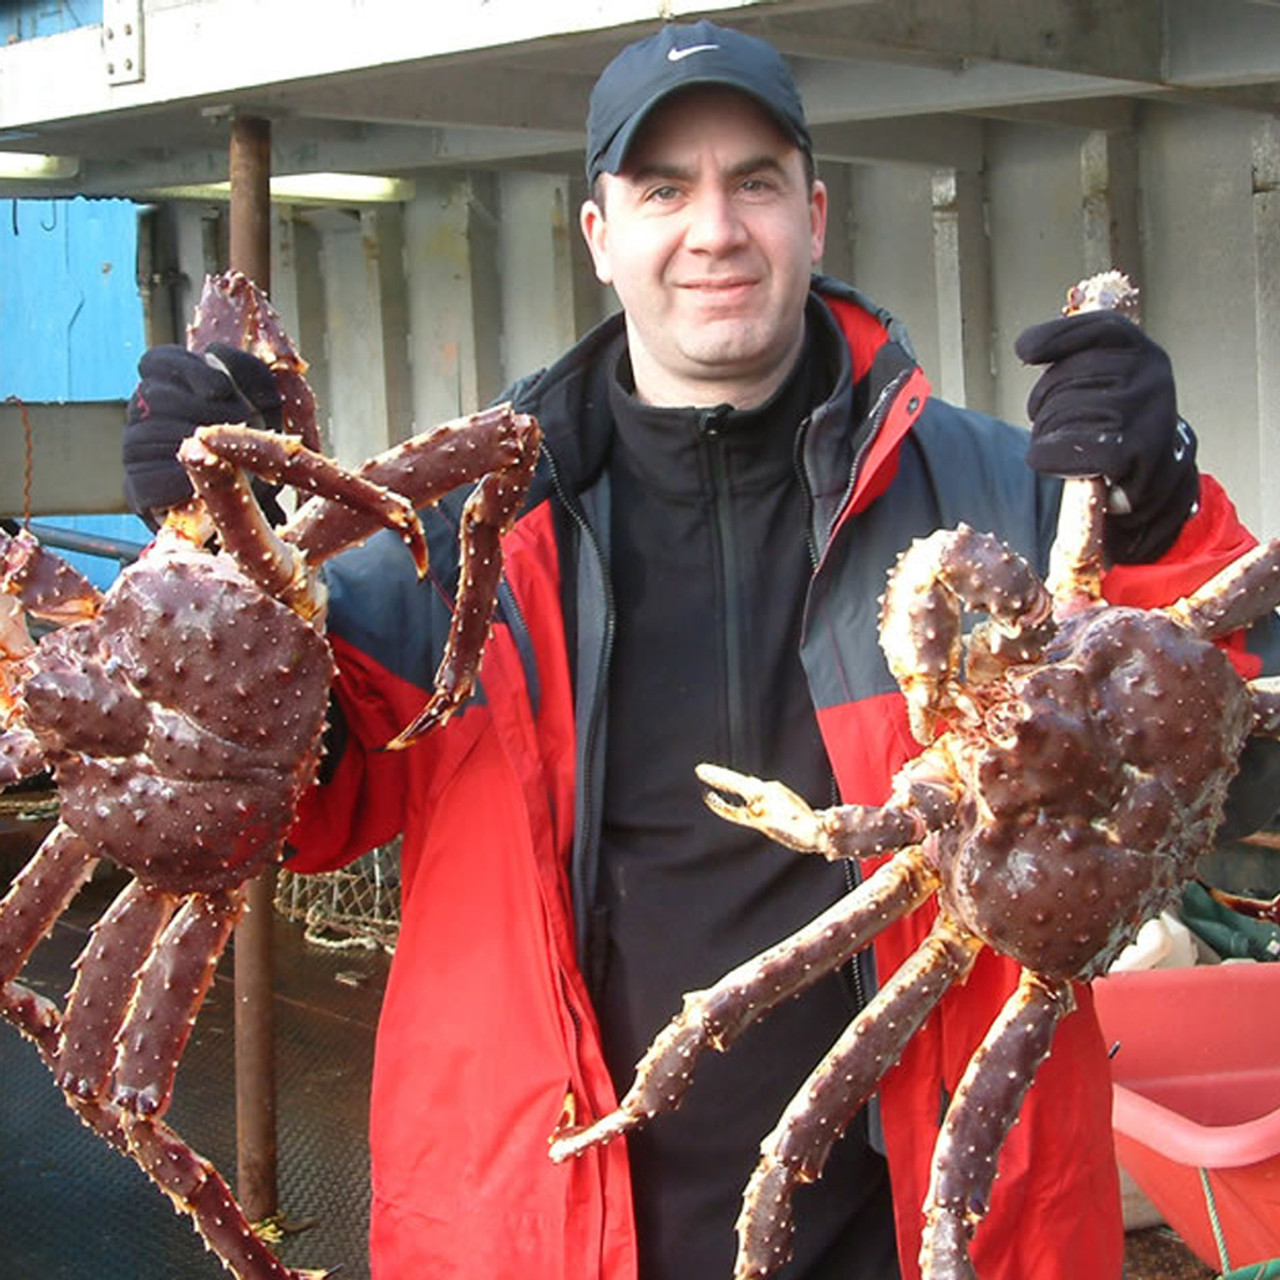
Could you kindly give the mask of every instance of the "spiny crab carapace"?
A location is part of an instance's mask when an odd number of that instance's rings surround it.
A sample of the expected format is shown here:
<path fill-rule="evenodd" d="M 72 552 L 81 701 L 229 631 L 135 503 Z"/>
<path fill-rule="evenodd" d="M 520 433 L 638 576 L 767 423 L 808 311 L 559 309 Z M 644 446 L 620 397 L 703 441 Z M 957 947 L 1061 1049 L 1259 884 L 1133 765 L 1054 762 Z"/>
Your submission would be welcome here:
<path fill-rule="evenodd" d="M 1276 608 L 1280 601 L 1280 539 L 1253 549 L 1187 597 L 1162 610 L 1111 607 L 1102 600 L 1104 481 L 1066 480 L 1048 584 L 998 539 L 963 526 L 918 540 L 898 558 L 882 601 L 880 643 L 903 694 L 921 753 L 901 769 L 884 806 L 838 806 L 817 812 L 785 786 L 706 763 L 697 769 L 711 809 L 726 819 L 753 827 L 791 849 L 843 860 L 896 852 L 857 888 L 799 931 L 684 1000 L 682 1010 L 655 1039 L 615 1112 L 552 1135 L 551 1158 L 562 1161 L 678 1106 L 703 1053 L 724 1050 L 762 1015 L 848 961 L 889 924 L 936 895 L 939 918 L 926 940 L 887 981 L 803 1084 L 763 1144 L 739 1216 L 736 1280 L 770 1276 L 790 1256 L 793 1193 L 820 1175 L 831 1147 L 950 987 L 964 980 L 982 948 L 991 947 L 1021 965 L 1021 979 L 952 1095 L 934 1150 L 919 1263 L 925 1280 L 974 1280 L 970 1241 L 990 1202 L 1000 1149 L 1060 1021 L 1075 1005 L 1071 984 L 1102 974 L 1144 921 L 1174 900 L 1213 841 L 1239 758 L 1250 734 L 1280 737 L 1280 679 L 1245 682 L 1213 641 Z M 1128 281 L 1111 272 L 1072 289 L 1069 311 L 1128 303 Z M 962 638 L 965 610 L 988 619 Z"/>
<path fill-rule="evenodd" d="M 201 426 L 179 449 L 196 497 L 169 514 L 153 545 L 102 594 L 27 533 L 0 534 L 0 789 L 48 769 L 58 789 L 60 819 L 0 902 L 0 1013 L 36 1045 L 73 1110 L 106 1141 L 132 1157 L 193 1223 L 230 1272 L 243 1280 L 294 1280 L 321 1274 L 285 1268 L 254 1233 L 220 1174 L 163 1122 L 178 1064 L 221 952 L 244 906 L 246 881 L 279 858 L 299 798 L 316 777 L 334 663 L 323 633 L 325 590 L 315 571 L 326 560 L 385 526 L 399 533 L 425 574 L 426 545 L 417 513 L 461 484 L 476 483 L 461 516 L 462 564 L 446 651 L 424 712 L 389 745 L 400 748 L 450 716 L 469 696 L 491 622 L 501 566 L 500 539 L 516 516 L 537 459 L 537 423 L 503 406 L 444 424 L 348 472 L 317 452 L 314 404 L 300 359 L 266 299 L 243 275 L 209 278 L 187 339 L 197 354 L 212 341 L 231 342 L 268 362 L 282 394 L 285 435 L 230 425 Z M 102 858 L 133 876 L 91 932 L 63 1007 L 19 982 L 24 965 Z M 272 531 L 251 493 L 250 473 L 313 495 L 279 531 Z M 26 617 L 53 627 L 33 644 Z"/>

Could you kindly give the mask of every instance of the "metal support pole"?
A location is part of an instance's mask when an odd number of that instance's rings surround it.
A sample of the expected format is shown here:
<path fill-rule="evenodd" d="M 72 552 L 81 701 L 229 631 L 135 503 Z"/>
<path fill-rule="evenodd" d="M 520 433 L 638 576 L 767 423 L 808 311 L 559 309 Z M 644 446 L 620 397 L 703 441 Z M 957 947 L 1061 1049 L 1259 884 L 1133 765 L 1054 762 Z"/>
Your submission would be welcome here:
<path fill-rule="evenodd" d="M 1280 124 L 1270 117 L 1255 128 L 1252 144 L 1252 191 L 1255 267 L 1255 295 L 1258 420 L 1258 462 L 1260 517 L 1255 530 L 1264 538 L 1280 534 L 1280 480 L 1275 463 L 1280 453 L 1280 368 L 1272 357 L 1280 330 Z"/>
<path fill-rule="evenodd" d="M 260 1222 L 278 1211 L 275 1064 L 274 1052 L 272 926 L 276 874 L 270 867 L 248 885 L 248 909 L 235 933 L 235 1072 L 238 1151 L 237 1195 L 250 1221 Z M 270 122 L 253 118 L 234 118 L 230 146 L 230 267 L 243 273 L 265 292 L 270 290 Z"/>
<path fill-rule="evenodd" d="M 993 363 L 990 246 L 986 228 L 984 179 L 982 173 L 947 168 L 935 171 L 932 180 L 932 217 L 940 351 L 940 391 L 947 400 L 984 412 L 994 411 L 995 383 Z"/>

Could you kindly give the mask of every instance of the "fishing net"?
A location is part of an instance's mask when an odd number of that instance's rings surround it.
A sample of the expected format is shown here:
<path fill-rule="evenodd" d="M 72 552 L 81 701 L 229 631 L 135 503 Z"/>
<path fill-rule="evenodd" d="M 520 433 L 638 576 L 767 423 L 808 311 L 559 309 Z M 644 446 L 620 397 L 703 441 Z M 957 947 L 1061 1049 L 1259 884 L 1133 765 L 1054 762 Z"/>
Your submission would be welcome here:
<path fill-rule="evenodd" d="M 339 871 L 320 874 L 295 874 L 283 868 L 278 875 L 275 905 L 281 916 L 304 925 L 304 936 L 311 943 L 333 949 L 381 949 L 388 953 L 394 952 L 399 930 L 399 838 L 394 843 L 374 849 Z"/>

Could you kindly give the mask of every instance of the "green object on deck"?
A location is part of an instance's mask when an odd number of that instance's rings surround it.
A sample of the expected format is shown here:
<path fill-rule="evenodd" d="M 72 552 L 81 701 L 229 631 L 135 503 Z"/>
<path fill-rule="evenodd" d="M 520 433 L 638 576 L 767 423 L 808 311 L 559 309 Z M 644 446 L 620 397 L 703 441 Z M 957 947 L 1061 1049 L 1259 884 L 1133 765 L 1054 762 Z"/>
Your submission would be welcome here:
<path fill-rule="evenodd" d="M 1224 959 L 1243 958 L 1261 961 L 1280 960 L 1280 926 L 1245 916 L 1217 902 L 1201 884 L 1192 881 L 1184 890 L 1181 905 L 1181 917 L 1185 925 Z"/>
<path fill-rule="evenodd" d="M 1274 1259 L 1267 1262 L 1255 1263 L 1223 1273 L 1219 1280 L 1280 1280 L 1280 1259 Z"/>

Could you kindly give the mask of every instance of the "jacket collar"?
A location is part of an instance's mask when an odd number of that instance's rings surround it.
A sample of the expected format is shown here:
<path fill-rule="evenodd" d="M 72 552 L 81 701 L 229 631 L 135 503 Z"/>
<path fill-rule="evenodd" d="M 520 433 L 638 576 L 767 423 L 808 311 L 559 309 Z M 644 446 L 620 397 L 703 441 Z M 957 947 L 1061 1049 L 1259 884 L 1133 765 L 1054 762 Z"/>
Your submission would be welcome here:
<path fill-rule="evenodd" d="M 814 275 L 808 306 L 816 340 L 828 351 L 834 376 L 829 397 L 815 409 L 797 449 L 814 502 L 820 548 L 845 515 L 865 507 L 886 489 L 896 468 L 897 451 L 930 392 L 904 326 L 861 292 L 832 278 Z M 608 389 L 613 363 L 607 356 L 626 332 L 620 312 L 596 326 L 555 363 L 518 384 L 510 393 L 520 410 L 534 413 L 542 423 L 546 448 L 565 492 L 581 493 L 597 479 L 607 459 L 613 431 Z"/>

